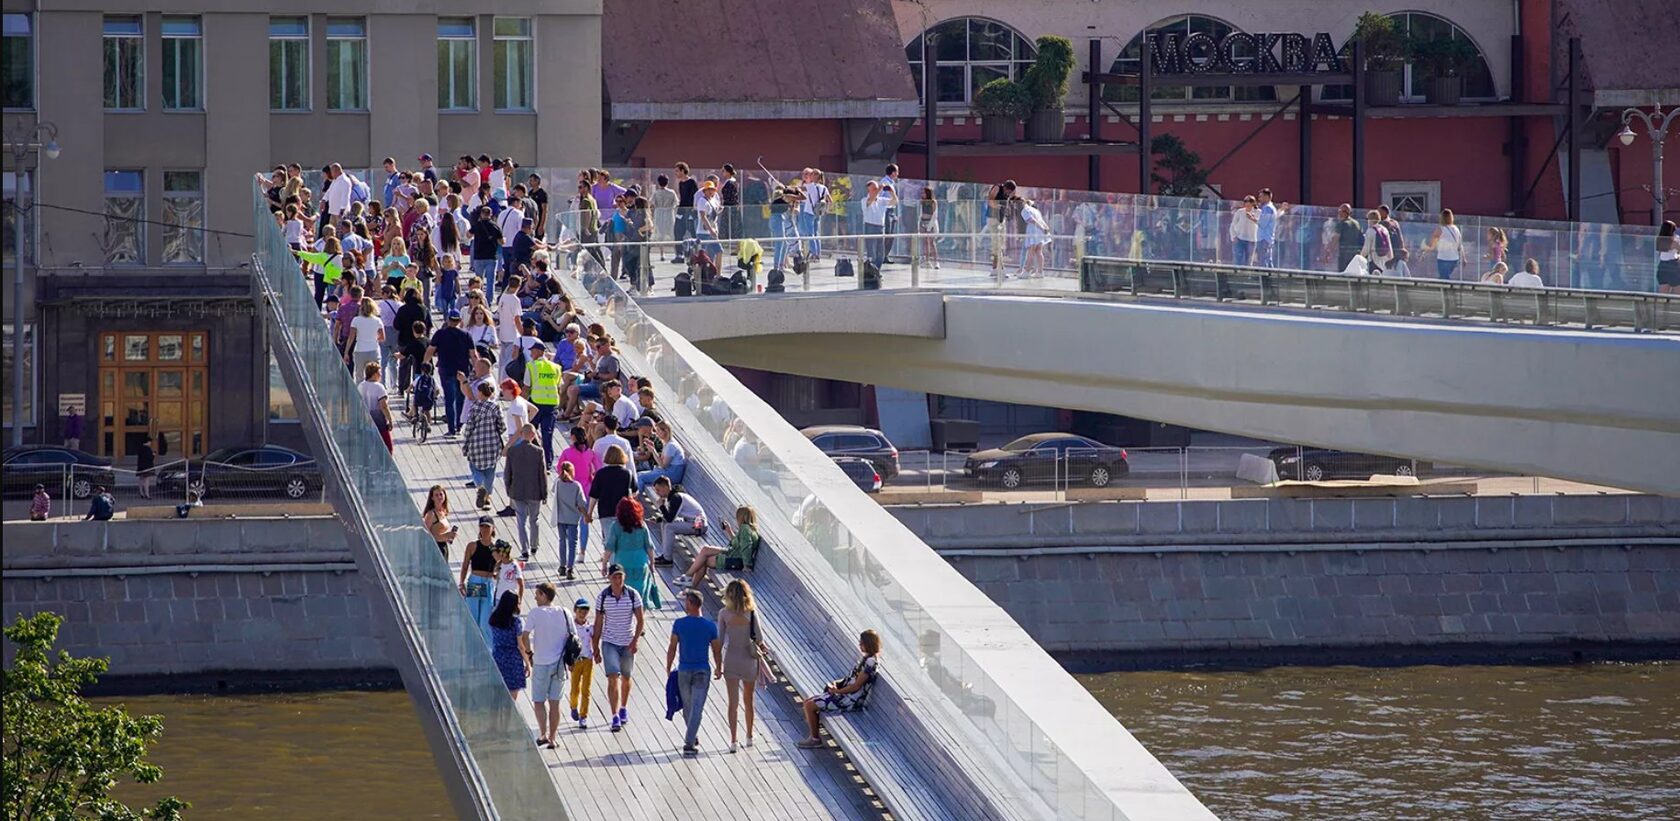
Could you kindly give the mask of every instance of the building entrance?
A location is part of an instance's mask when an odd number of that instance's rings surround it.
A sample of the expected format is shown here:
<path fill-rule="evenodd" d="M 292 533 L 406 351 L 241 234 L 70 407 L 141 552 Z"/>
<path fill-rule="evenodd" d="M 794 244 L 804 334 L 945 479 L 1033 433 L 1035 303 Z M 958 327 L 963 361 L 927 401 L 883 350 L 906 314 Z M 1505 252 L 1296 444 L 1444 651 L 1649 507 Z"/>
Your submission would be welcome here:
<path fill-rule="evenodd" d="M 142 442 L 150 440 L 161 462 L 204 455 L 206 447 L 207 363 L 207 334 L 203 332 L 170 331 L 105 333 L 100 340 L 99 410 L 98 453 L 118 461 L 137 454 Z"/>

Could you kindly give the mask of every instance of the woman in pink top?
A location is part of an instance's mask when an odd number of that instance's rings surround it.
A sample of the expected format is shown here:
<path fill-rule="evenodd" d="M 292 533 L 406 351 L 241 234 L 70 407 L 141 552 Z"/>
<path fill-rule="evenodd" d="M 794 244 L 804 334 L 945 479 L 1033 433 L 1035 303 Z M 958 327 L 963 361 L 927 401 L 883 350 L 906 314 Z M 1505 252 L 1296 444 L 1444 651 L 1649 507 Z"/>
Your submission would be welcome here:
<path fill-rule="evenodd" d="M 591 448 L 585 429 L 579 425 L 570 430 L 570 445 L 561 453 L 556 466 L 557 473 L 563 464 L 572 464 L 575 479 L 583 489 L 584 498 L 588 498 L 591 483 L 596 471 L 602 467 L 601 458 Z M 587 525 L 581 528 L 577 553 L 581 555 L 586 551 L 589 529 Z"/>

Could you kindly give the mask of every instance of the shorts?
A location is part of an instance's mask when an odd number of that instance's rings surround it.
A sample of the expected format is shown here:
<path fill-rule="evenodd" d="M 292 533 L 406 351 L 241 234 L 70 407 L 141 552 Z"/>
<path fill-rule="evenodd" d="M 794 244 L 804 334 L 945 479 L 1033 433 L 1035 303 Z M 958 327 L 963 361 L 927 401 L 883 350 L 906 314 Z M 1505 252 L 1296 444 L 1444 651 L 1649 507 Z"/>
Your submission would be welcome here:
<path fill-rule="evenodd" d="M 564 689 L 567 668 L 560 660 L 550 663 L 533 665 L 528 685 L 531 700 L 535 703 L 541 703 L 551 700 L 559 701 L 565 697 Z"/>
<path fill-rule="evenodd" d="M 626 646 L 602 642 L 601 662 L 606 676 L 630 676 L 635 654 Z"/>
<path fill-rule="evenodd" d="M 1660 260 L 1656 269 L 1656 279 L 1659 284 L 1674 287 L 1680 287 L 1680 260 Z"/>
<path fill-rule="evenodd" d="M 601 396 L 601 390 L 599 382 L 589 381 L 578 382 L 579 397 L 583 399 L 599 399 Z"/>

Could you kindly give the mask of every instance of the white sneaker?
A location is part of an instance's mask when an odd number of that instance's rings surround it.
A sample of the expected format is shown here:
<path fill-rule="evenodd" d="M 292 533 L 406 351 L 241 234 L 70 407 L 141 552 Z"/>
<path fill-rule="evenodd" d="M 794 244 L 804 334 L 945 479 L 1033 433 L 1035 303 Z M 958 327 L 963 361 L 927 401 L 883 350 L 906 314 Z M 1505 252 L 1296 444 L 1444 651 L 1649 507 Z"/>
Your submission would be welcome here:
<path fill-rule="evenodd" d="M 738 747 L 737 743 L 732 741 L 729 746 L 728 752 L 732 754 L 738 752 Z"/>
<path fill-rule="evenodd" d="M 686 587 L 691 586 L 692 582 L 691 576 L 687 574 L 682 574 L 675 581 L 675 585 Z"/>

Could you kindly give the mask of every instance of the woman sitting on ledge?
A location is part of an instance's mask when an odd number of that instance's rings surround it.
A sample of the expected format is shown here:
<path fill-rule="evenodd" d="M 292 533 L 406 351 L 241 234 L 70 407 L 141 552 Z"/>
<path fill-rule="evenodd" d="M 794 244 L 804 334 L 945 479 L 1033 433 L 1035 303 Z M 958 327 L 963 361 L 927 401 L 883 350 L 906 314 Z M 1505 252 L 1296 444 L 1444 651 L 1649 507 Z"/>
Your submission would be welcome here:
<path fill-rule="evenodd" d="M 808 749 L 821 747 L 823 743 L 819 735 L 819 715 L 823 713 L 851 712 L 865 708 L 870 693 L 879 676 L 878 657 L 880 650 L 880 637 L 875 630 L 864 630 L 859 638 L 859 648 L 863 656 L 847 677 L 828 685 L 822 695 L 804 700 L 802 706 L 809 733 L 808 737 L 798 742 L 797 747 Z"/>
<path fill-rule="evenodd" d="M 709 568 L 732 570 L 743 570 L 759 537 L 756 531 L 756 513 L 752 507 L 743 505 L 737 509 L 736 518 L 738 529 L 732 529 L 728 522 L 722 522 L 722 528 L 732 536 L 727 547 L 704 546 L 700 548 L 688 572 L 677 579 L 676 584 L 683 586 L 697 587 L 702 583 Z"/>

